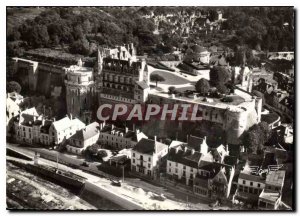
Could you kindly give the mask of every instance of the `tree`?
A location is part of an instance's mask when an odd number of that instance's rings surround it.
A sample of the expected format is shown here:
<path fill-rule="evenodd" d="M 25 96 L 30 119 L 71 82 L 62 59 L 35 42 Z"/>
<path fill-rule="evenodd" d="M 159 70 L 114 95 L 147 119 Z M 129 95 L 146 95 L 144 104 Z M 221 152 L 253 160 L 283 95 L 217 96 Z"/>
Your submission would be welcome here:
<path fill-rule="evenodd" d="M 204 78 L 199 79 L 196 83 L 195 86 L 196 91 L 202 95 L 203 95 L 207 94 L 210 89 L 210 86 L 209 81 Z"/>
<path fill-rule="evenodd" d="M 156 82 L 156 86 L 157 88 L 157 83 L 160 82 L 161 82 L 165 81 L 164 77 L 160 76 L 162 75 L 156 74 L 152 74 L 150 75 L 150 79 L 152 82 Z"/>
<path fill-rule="evenodd" d="M 20 93 L 22 88 L 21 87 L 19 83 L 15 81 L 11 81 L 7 83 L 6 89 L 8 93 L 15 92 Z"/>
<path fill-rule="evenodd" d="M 267 123 L 265 122 L 260 122 L 260 123 L 253 126 L 247 131 L 243 133 L 243 134 L 241 137 L 241 142 L 250 152 L 254 152 L 255 153 L 260 152 L 263 148 L 265 143 L 270 139 L 271 133 Z"/>
<path fill-rule="evenodd" d="M 98 151 L 100 148 L 101 147 L 97 144 L 93 144 L 93 145 L 87 147 L 86 149 L 86 153 L 90 155 L 91 156 L 96 156 L 98 152 Z"/>
<path fill-rule="evenodd" d="M 224 85 L 230 80 L 231 76 L 229 70 L 223 67 L 218 66 L 214 66 L 210 71 L 210 84 L 215 87 L 220 84 L 223 85 Z"/>
<path fill-rule="evenodd" d="M 220 92 L 222 94 L 227 94 L 229 90 L 228 89 L 224 84 L 220 83 L 216 86 L 216 87 L 219 93 Z"/>
<path fill-rule="evenodd" d="M 169 94 L 173 94 L 176 93 L 176 88 L 173 86 L 171 86 L 167 89 L 169 90 Z"/>

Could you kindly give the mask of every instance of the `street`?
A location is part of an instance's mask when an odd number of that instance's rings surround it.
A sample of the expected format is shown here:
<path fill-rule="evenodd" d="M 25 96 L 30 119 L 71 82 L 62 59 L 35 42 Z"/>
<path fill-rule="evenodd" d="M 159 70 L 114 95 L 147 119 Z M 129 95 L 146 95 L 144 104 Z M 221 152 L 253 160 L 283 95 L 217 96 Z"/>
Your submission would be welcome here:
<path fill-rule="evenodd" d="M 102 173 L 96 166 L 98 164 L 93 164 L 91 163 L 89 167 L 84 167 L 79 165 L 83 163 L 83 159 L 79 159 L 75 157 L 58 153 L 58 158 L 60 163 L 62 162 L 70 164 L 80 166 L 80 170 L 79 169 L 75 169 L 65 165 L 59 164 L 59 169 L 65 170 L 76 174 L 86 178 L 92 183 L 108 190 L 122 197 L 125 197 L 131 201 L 143 206 L 145 210 L 146 209 L 158 209 L 165 210 L 169 209 L 194 210 L 207 210 L 211 208 L 207 204 L 200 203 L 200 198 L 198 202 L 194 199 L 189 200 L 188 207 L 186 201 L 186 193 L 181 194 L 177 192 L 171 191 L 163 187 L 159 187 L 135 178 L 126 178 L 121 187 L 116 187 L 111 185 L 111 181 L 107 178 L 103 178 L 85 172 L 81 170 L 82 169 L 89 171 Z M 46 154 L 56 158 L 57 152 L 52 150 L 37 148 L 25 147 L 21 147 L 17 144 L 13 144 L 7 143 L 7 147 L 18 151 L 31 157 L 33 157 L 36 152 Z M 165 194 L 168 198 L 164 201 L 160 201 L 154 200 L 150 198 L 152 193 Z M 52 161 L 43 158 L 39 158 L 39 163 L 55 167 L 57 166 L 56 162 Z"/>

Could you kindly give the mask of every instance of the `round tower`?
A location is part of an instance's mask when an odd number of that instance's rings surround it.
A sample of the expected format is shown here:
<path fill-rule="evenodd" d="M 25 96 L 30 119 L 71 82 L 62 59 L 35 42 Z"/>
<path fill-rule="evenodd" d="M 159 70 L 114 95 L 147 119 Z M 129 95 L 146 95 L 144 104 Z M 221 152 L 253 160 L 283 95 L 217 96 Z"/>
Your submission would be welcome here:
<path fill-rule="evenodd" d="M 227 110 L 226 115 L 226 123 L 224 124 L 224 128 L 226 132 L 226 139 L 227 143 L 232 144 L 239 144 L 239 138 L 245 130 L 247 126 L 247 112 L 242 108 L 238 108 L 235 110 Z"/>
<path fill-rule="evenodd" d="M 95 83 L 94 79 L 93 68 L 85 67 L 82 66 L 83 62 L 79 60 L 77 65 L 73 65 L 66 69 L 67 76 L 65 80 L 66 90 L 67 112 L 73 116 L 79 118 L 87 124 L 91 121 L 91 115 L 93 107 L 94 98 L 95 92 Z"/>

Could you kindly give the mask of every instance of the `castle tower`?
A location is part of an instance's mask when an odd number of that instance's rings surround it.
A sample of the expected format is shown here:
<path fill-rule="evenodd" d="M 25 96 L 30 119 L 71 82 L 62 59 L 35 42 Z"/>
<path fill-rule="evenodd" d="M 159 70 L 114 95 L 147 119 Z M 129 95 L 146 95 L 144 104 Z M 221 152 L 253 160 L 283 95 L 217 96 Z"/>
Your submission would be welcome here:
<path fill-rule="evenodd" d="M 92 111 L 94 107 L 93 106 L 95 103 L 95 89 L 94 72 L 93 68 L 86 67 L 82 66 L 83 63 L 80 58 L 77 65 L 73 65 L 66 69 L 67 77 L 65 81 L 66 89 L 67 112 L 71 115 L 80 119 L 84 122 L 87 123 L 91 121 L 91 117 Z"/>

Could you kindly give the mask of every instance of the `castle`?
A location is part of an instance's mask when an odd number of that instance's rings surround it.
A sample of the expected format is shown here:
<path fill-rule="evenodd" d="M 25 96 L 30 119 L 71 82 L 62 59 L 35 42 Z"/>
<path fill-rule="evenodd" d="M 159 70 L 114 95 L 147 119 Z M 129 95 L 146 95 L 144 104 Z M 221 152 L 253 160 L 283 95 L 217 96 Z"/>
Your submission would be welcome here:
<path fill-rule="evenodd" d="M 28 85 L 33 90 L 37 90 L 40 86 L 37 78 L 39 73 L 59 74 L 59 78 L 63 78 L 66 95 L 66 104 L 68 114 L 78 118 L 86 124 L 91 123 L 100 104 L 114 104 L 118 103 L 127 104 L 142 104 L 148 101 L 159 104 L 166 103 L 177 103 L 182 104 L 184 103 L 197 104 L 204 120 L 218 124 L 226 133 L 226 139 L 228 143 L 234 144 L 238 144 L 238 139 L 244 131 L 245 131 L 253 125 L 260 122 L 262 99 L 253 97 L 249 93 L 251 90 L 251 71 L 248 67 L 234 68 L 233 78 L 239 81 L 234 93 L 236 100 L 232 103 L 224 102 L 219 99 L 211 98 L 206 99 L 195 95 L 192 98 L 165 94 L 154 89 L 150 90 L 149 79 L 149 71 L 145 59 L 141 60 L 137 59 L 135 49 L 133 44 L 129 44 L 111 49 L 102 47 L 98 49 L 97 61 L 94 67 L 86 67 L 80 58 L 76 65 L 72 65 L 65 67 L 60 67 L 53 65 L 49 65 L 48 68 L 44 68 L 45 64 L 23 59 L 14 58 L 14 69 L 21 69 L 28 74 Z"/>

